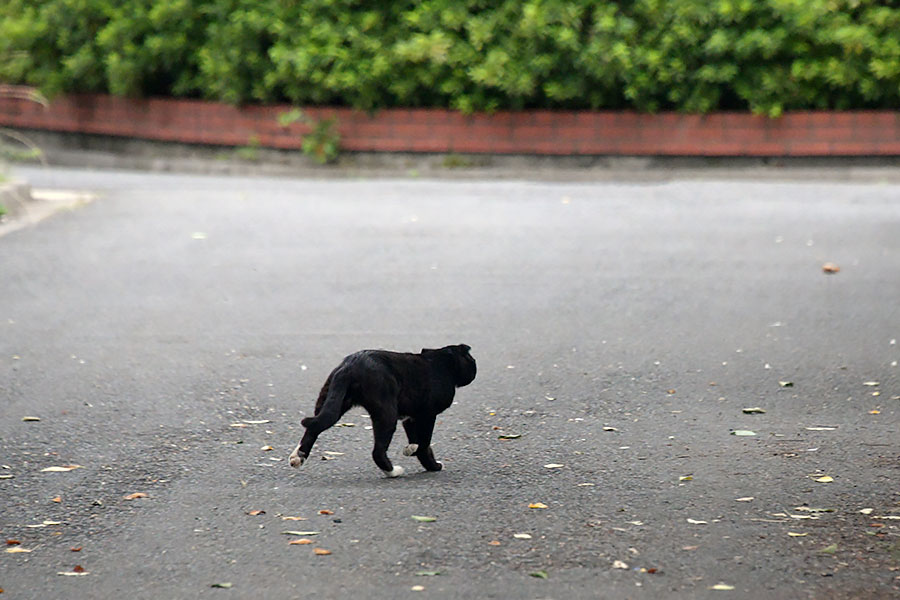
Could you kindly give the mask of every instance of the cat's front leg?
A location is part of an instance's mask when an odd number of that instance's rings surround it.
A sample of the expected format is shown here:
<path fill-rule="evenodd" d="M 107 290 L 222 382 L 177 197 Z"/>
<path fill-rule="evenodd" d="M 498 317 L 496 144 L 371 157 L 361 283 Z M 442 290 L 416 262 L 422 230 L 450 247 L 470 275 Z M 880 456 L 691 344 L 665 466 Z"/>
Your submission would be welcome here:
<path fill-rule="evenodd" d="M 417 457 L 424 468 L 429 471 L 439 471 L 443 469 L 443 464 L 435 459 L 434 454 L 430 446 L 435 422 L 435 416 L 428 418 L 418 418 L 414 424 L 415 432 L 415 436 L 418 446 L 414 454 Z"/>

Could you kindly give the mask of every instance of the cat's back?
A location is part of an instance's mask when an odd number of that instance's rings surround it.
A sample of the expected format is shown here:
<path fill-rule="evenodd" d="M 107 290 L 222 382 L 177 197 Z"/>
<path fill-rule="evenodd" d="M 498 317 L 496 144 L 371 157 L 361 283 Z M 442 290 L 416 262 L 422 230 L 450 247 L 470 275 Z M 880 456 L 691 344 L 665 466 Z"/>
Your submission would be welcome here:
<path fill-rule="evenodd" d="M 354 371 L 363 370 L 369 371 L 374 370 L 385 370 L 399 374 L 409 372 L 422 371 L 427 368 L 427 364 L 422 358 L 420 354 L 397 352 L 380 349 L 365 349 L 352 353 L 344 358 L 339 368 L 349 369 Z"/>

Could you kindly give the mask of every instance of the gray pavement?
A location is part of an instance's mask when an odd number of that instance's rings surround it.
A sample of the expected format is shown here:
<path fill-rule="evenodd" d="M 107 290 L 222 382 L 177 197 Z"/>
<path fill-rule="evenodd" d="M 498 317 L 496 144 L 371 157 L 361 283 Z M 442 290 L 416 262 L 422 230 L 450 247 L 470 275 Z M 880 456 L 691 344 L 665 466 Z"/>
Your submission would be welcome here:
<path fill-rule="evenodd" d="M 900 595 L 900 346 L 900 186 L 884 183 L 677 181 L 648 184 L 405 180 L 309 180 L 19 168 L 35 189 L 91 191 L 96 199 L 0 237 L 0 477 L 0 537 L 27 551 L 0 555 L 0 588 L 11 598 L 888 598 Z M 394 443 L 391 454 L 409 475 L 385 480 L 372 462 L 367 417 L 356 410 L 321 437 L 309 464 L 297 472 L 286 463 L 323 380 L 344 355 L 361 348 L 417 349 L 467 342 L 479 364 L 479 376 L 439 420 L 433 445 L 446 470 L 427 474 Z M 829 260 L 841 268 L 835 275 L 822 273 Z M 78 565 L 90 574 L 64 577 Z M 60 473 L 43 468 L 80 465 Z M 288 545 L 302 536 L 313 544 Z"/>

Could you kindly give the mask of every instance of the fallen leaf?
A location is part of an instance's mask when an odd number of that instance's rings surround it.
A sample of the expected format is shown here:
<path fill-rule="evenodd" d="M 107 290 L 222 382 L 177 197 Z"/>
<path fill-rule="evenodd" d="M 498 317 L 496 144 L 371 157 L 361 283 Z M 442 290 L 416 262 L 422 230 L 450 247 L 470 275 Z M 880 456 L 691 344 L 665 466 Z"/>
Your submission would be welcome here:
<path fill-rule="evenodd" d="M 867 515 L 871 514 L 874 510 L 875 509 L 869 508 L 864 508 L 859 511 L 862 514 Z"/>
<path fill-rule="evenodd" d="M 274 449 L 271 445 L 267 445 L 260 448 L 261 451 L 273 451 Z"/>
<path fill-rule="evenodd" d="M 794 383 L 791 381 L 780 381 L 778 382 L 780 386 L 785 388 L 794 386 Z"/>
<path fill-rule="evenodd" d="M 740 436 L 754 436 L 758 435 L 753 431 L 749 430 L 733 430 L 732 432 L 731 430 L 731 435 Z"/>
<path fill-rule="evenodd" d="M 528 574 L 532 577 L 543 579 L 547 579 L 549 576 L 546 571 L 540 570 L 542 571 L 536 571 Z"/>
<path fill-rule="evenodd" d="M 13 475 L 3 474 L 5 475 L 0 475 L 0 480 L 11 479 L 15 477 Z"/>
<path fill-rule="evenodd" d="M 544 468 L 550 469 L 554 469 L 563 468 L 564 466 L 563 464 L 552 463 L 544 465 Z"/>
<path fill-rule="evenodd" d="M 210 588 L 215 588 L 228 589 L 232 588 L 232 583 L 228 582 L 224 582 L 222 583 L 217 583 L 211 584 Z"/>
<path fill-rule="evenodd" d="M 601 428 L 603 431 L 614 432 L 618 431 L 618 429 L 614 427 L 609 426 L 605 426 Z"/>
<path fill-rule="evenodd" d="M 547 505 L 540 502 L 535 502 L 537 503 L 530 503 L 527 508 L 534 509 L 545 509 L 549 508 Z"/>
<path fill-rule="evenodd" d="M 894 515 L 872 515 L 873 520 L 874 519 L 891 520 L 900 520 L 900 516 Z"/>
<path fill-rule="evenodd" d="M 500 546 L 501 544 L 501 542 L 497 540 L 493 540 L 489 542 L 488 541 L 488 545 L 495 546 Z"/>
<path fill-rule="evenodd" d="M 322 452 L 327 455 L 336 456 L 342 456 L 345 454 L 342 452 L 326 451 Z"/>
<path fill-rule="evenodd" d="M 808 535 L 808 533 L 802 533 L 790 532 L 791 531 L 787 532 L 787 535 L 791 537 L 804 537 Z"/>
<path fill-rule="evenodd" d="M 61 503 L 62 501 L 61 497 L 59 496 L 57 496 L 53 498 L 52 497 L 51 502 L 57 503 Z"/>
<path fill-rule="evenodd" d="M 265 419 L 261 420 L 243 420 L 243 423 L 254 425 L 257 424 L 262 424 L 271 423 L 271 420 Z"/>
<path fill-rule="evenodd" d="M 626 570 L 629 568 L 628 564 L 620 560 L 615 560 L 612 564 L 612 568 L 615 569 L 619 569 Z"/>
<path fill-rule="evenodd" d="M 527 533 L 517 533 L 513 535 L 514 538 L 519 539 L 532 539 L 532 535 L 531 535 Z"/>
<path fill-rule="evenodd" d="M 875 387 L 880 385 L 880 383 L 876 381 L 867 381 L 862 384 L 865 386 L 871 387 Z"/>
<path fill-rule="evenodd" d="M 235 428 L 244 428 L 248 427 L 248 425 L 244 423 L 234 423 L 229 425 L 229 426 Z"/>
<path fill-rule="evenodd" d="M 64 576 L 85 576 L 89 574 L 89 572 L 83 570 L 81 571 L 58 572 L 57 575 Z"/>
<path fill-rule="evenodd" d="M 302 536 L 300 537 L 307 536 L 314 536 L 319 534 L 321 532 L 315 531 L 284 531 L 281 533 L 285 535 Z"/>
<path fill-rule="evenodd" d="M 824 513 L 835 512 L 835 509 L 831 508 L 820 508 L 801 506 L 797 506 L 799 507 L 795 507 L 795 510 L 803 512 L 818 513 Z"/>
<path fill-rule="evenodd" d="M 814 481 L 821 483 L 829 483 L 834 481 L 833 477 L 827 475 L 816 478 L 814 478 Z"/>
<path fill-rule="evenodd" d="M 419 571 L 414 574 L 417 576 L 423 576 L 427 577 L 432 576 L 439 576 L 441 573 L 438 571 Z"/>
<path fill-rule="evenodd" d="M 288 545 L 308 545 L 314 543 L 310 540 L 305 538 L 300 538 L 302 539 L 292 540 L 288 542 Z"/>
<path fill-rule="evenodd" d="M 345 422 L 343 423 L 339 423 L 334 426 L 338 427 L 355 427 L 356 425 L 355 423 Z"/>
<path fill-rule="evenodd" d="M 303 521 L 307 520 L 306 518 L 298 516 L 282 516 L 282 520 L 289 521 Z"/>
<path fill-rule="evenodd" d="M 333 511 L 326 509 L 321 509 L 323 510 L 319 510 L 318 513 L 320 515 L 333 515 L 334 513 Z"/>
<path fill-rule="evenodd" d="M 835 274 L 840 272 L 840 267 L 832 262 L 827 262 L 822 265 L 822 271 L 827 274 Z"/>
<path fill-rule="evenodd" d="M 72 552 L 79 552 L 83 549 L 82 548 L 81 546 L 77 547 L 71 547 L 70 550 Z"/>
<path fill-rule="evenodd" d="M 415 585 L 415 586 L 410 587 L 411 591 L 417 591 L 415 592 L 424 591 L 425 589 L 425 587 L 420 585 Z"/>
<path fill-rule="evenodd" d="M 832 554 L 836 554 L 836 553 L 838 549 L 838 543 L 834 543 L 830 545 L 823 548 L 819 550 L 819 553 Z"/>
<path fill-rule="evenodd" d="M 437 519 L 434 517 L 428 516 L 412 515 L 411 518 L 416 521 L 425 523 L 426 522 L 435 522 Z"/>
<path fill-rule="evenodd" d="M 869 411 L 869 414 L 873 414 L 874 415 L 880 414 L 881 411 L 876 409 L 874 409 Z"/>
<path fill-rule="evenodd" d="M 28 553 L 32 552 L 32 550 L 19 547 L 20 546 L 12 546 L 14 547 L 10 547 L 5 550 L 6 553 Z"/>
<path fill-rule="evenodd" d="M 68 472 L 82 467 L 79 465 L 68 465 L 64 466 L 55 466 L 47 467 L 41 470 L 41 472 Z"/>
<path fill-rule="evenodd" d="M 520 434 L 503 434 L 498 436 L 499 441 L 500 440 L 512 440 L 521 438 L 523 436 Z"/>
<path fill-rule="evenodd" d="M 73 569 L 72 571 L 76 573 L 83 573 L 86 571 L 85 570 L 82 566 L 78 565 L 76 565 Z"/>
<path fill-rule="evenodd" d="M 708 524 L 708 522 L 703 520 L 697 520 L 690 518 L 686 518 L 687 522 L 691 524 Z"/>
<path fill-rule="evenodd" d="M 741 502 L 749 502 L 755 499 L 753 498 L 755 497 L 740 497 L 742 498 L 738 498 L 734 501 Z"/>
<path fill-rule="evenodd" d="M 64 523 L 60 521 L 47 520 L 42 521 L 42 526 L 51 526 L 60 525 Z"/>
<path fill-rule="evenodd" d="M 39 417 L 31 416 L 24 416 L 22 419 L 23 422 L 39 422 L 41 419 Z"/>
<path fill-rule="evenodd" d="M 6 540 L 6 545 L 11 546 L 16 546 L 21 544 L 21 541 L 14 539 L 10 539 Z"/>
<path fill-rule="evenodd" d="M 123 496 L 124 501 L 125 500 L 132 500 L 142 498 L 149 498 L 148 494 L 141 492 L 137 492 L 129 494 Z"/>
<path fill-rule="evenodd" d="M 265 510 L 258 509 L 256 510 L 252 510 L 247 513 L 247 514 L 251 516 L 255 516 L 263 514 L 267 514 Z"/>
<path fill-rule="evenodd" d="M 806 427 L 805 429 L 809 431 L 832 431 L 837 429 L 837 427 L 835 426 L 816 426 L 812 427 Z"/>
<path fill-rule="evenodd" d="M 696 545 L 692 545 L 690 546 L 683 546 L 681 549 L 685 551 L 691 551 L 695 550 L 699 548 L 700 547 Z"/>
<path fill-rule="evenodd" d="M 685 476 L 681 476 L 679 477 L 679 481 L 692 481 L 693 479 L 692 475 L 687 475 Z"/>
<path fill-rule="evenodd" d="M 708 589 L 712 590 L 721 591 L 726 591 L 735 590 L 734 586 L 727 584 L 723 583 L 719 583 L 709 587 Z"/>
<path fill-rule="evenodd" d="M 331 551 L 326 549 L 320 548 L 314 548 L 313 551 L 315 555 L 322 556 L 331 555 L 332 553 Z"/>
<path fill-rule="evenodd" d="M 743 407 L 742 412 L 746 414 L 763 414 L 767 411 L 759 407 L 751 407 L 749 408 L 744 408 Z"/>

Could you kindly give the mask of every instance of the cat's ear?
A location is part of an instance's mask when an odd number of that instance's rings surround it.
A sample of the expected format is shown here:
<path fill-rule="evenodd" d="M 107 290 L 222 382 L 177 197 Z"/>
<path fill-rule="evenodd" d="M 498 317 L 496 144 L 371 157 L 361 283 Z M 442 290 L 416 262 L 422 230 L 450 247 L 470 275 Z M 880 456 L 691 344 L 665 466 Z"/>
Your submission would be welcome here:
<path fill-rule="evenodd" d="M 460 350 L 466 353 L 470 352 L 471 351 L 471 347 L 465 344 L 461 344 L 457 346 Z"/>

